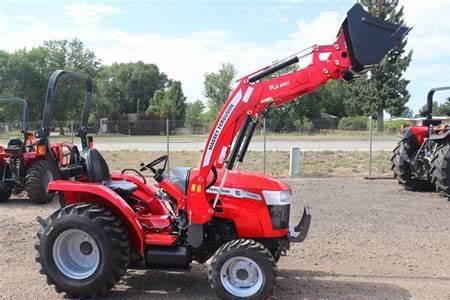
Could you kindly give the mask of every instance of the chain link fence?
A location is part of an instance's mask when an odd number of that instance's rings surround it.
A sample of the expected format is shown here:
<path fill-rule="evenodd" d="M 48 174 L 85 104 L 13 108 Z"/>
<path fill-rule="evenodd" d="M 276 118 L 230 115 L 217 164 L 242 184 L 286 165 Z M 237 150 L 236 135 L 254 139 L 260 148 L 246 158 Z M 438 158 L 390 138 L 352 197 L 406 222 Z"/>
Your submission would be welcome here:
<path fill-rule="evenodd" d="M 390 155 L 396 144 L 396 134 L 398 130 L 395 126 L 387 125 L 383 133 L 378 133 L 376 122 L 363 117 L 344 118 L 340 119 L 324 113 L 320 118 L 306 120 L 262 119 L 255 131 L 243 168 L 261 172 L 276 176 L 289 176 L 290 151 L 294 147 L 300 148 L 300 176 L 365 176 L 374 177 L 391 175 L 390 166 Z M 121 151 L 127 153 L 135 150 L 156 152 L 155 156 L 160 153 L 168 153 L 170 158 L 170 166 L 179 165 L 197 165 L 213 122 L 168 120 L 137 120 L 133 121 L 101 119 L 88 125 L 89 134 L 94 136 L 95 147 L 102 151 Z M 76 131 L 79 127 L 79 121 L 52 121 L 51 136 L 53 141 L 69 141 L 77 143 Z M 14 122 L 0 122 L 0 137 L 1 145 L 6 145 L 9 138 L 20 135 L 21 121 Z M 41 125 L 40 121 L 28 122 L 28 131 L 36 131 Z"/>

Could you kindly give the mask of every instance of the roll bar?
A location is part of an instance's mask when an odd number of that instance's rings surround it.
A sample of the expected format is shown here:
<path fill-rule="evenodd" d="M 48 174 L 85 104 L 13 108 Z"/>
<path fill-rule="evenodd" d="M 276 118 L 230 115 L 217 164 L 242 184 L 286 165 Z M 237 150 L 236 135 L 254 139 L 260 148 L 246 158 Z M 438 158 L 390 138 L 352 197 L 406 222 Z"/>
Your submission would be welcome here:
<path fill-rule="evenodd" d="M 430 119 L 432 118 L 433 102 L 433 97 L 435 92 L 437 91 L 450 90 L 450 86 L 446 87 L 439 87 L 430 89 L 427 96 L 427 109 L 426 116 L 429 120 Z"/>
<path fill-rule="evenodd" d="M 62 70 L 56 70 L 50 77 L 48 84 L 43 115 L 42 124 L 41 128 L 37 131 L 37 137 L 47 139 L 50 134 L 50 124 L 52 115 L 53 103 L 58 81 L 62 77 L 75 78 L 85 82 L 86 84 L 86 91 L 83 110 L 82 117 L 79 130 L 77 132 L 77 136 L 81 137 L 82 147 L 83 151 L 87 151 L 88 147 L 87 133 L 88 131 L 88 121 L 92 95 L 93 91 L 93 86 L 91 78 L 88 76 L 82 75 L 75 72 L 68 71 Z"/>
<path fill-rule="evenodd" d="M 22 125 L 22 131 L 25 133 L 27 131 L 27 127 L 28 111 L 28 105 L 25 99 L 14 97 L 0 97 L 0 104 L 7 103 L 19 103 L 23 105 Z"/>

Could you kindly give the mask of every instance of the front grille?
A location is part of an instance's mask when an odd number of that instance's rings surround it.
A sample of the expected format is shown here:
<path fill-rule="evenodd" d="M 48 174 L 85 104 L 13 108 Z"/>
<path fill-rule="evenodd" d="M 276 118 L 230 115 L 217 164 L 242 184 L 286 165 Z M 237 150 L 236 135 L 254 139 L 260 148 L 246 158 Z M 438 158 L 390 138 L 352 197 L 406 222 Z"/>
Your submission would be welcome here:
<path fill-rule="evenodd" d="M 290 205 L 288 204 L 286 205 L 275 205 L 269 206 L 269 211 L 271 216 L 273 229 L 287 229 L 289 226 L 290 209 Z"/>

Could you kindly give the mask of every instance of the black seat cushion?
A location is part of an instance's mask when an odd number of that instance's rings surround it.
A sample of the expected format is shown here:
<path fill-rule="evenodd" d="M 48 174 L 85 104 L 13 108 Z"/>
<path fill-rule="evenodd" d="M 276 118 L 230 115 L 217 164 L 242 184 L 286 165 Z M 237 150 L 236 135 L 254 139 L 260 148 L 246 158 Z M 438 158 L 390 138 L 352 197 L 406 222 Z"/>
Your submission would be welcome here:
<path fill-rule="evenodd" d="M 19 154 L 22 149 L 23 145 L 23 141 L 21 139 L 17 138 L 13 138 L 9 140 L 9 141 L 6 148 L 5 147 L 5 152 L 8 153 L 15 155 Z"/>
<path fill-rule="evenodd" d="M 137 190 L 137 186 L 134 184 L 124 180 L 120 181 L 112 181 L 110 175 L 109 168 L 104 158 L 97 149 L 90 149 L 86 156 L 86 168 L 89 182 L 99 183 L 104 185 L 108 187 L 114 191 L 118 194 L 122 196 L 127 196 L 131 194 Z"/>
<path fill-rule="evenodd" d="M 169 178 L 170 181 L 178 186 L 185 196 L 187 193 L 187 189 L 189 181 L 189 178 L 190 172 L 192 168 L 188 167 L 174 167 L 171 171 Z"/>

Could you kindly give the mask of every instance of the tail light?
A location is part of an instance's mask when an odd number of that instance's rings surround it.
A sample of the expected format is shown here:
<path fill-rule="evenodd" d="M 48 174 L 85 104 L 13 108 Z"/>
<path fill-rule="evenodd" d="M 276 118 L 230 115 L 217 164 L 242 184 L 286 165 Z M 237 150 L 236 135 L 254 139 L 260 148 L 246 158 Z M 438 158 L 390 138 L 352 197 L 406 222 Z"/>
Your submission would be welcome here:
<path fill-rule="evenodd" d="M 90 149 L 94 148 L 94 146 L 93 137 L 91 136 L 89 136 L 87 137 L 88 141 L 88 148 Z"/>
<path fill-rule="evenodd" d="M 45 155 L 46 153 L 46 146 L 44 145 L 38 145 L 37 148 L 37 153 L 40 155 Z"/>

